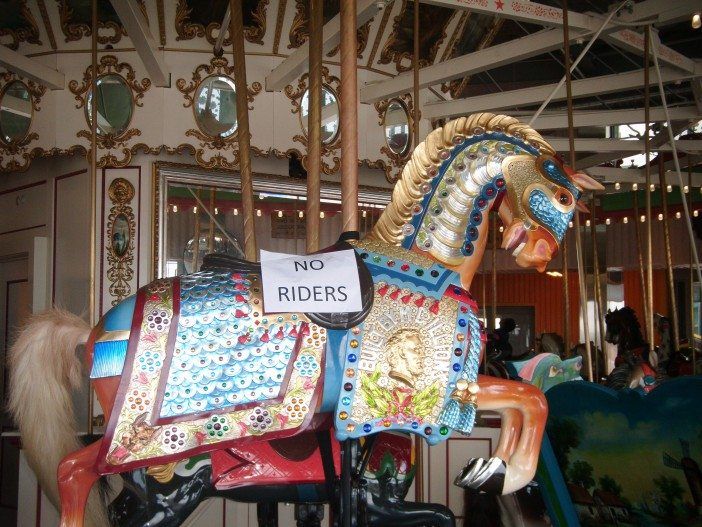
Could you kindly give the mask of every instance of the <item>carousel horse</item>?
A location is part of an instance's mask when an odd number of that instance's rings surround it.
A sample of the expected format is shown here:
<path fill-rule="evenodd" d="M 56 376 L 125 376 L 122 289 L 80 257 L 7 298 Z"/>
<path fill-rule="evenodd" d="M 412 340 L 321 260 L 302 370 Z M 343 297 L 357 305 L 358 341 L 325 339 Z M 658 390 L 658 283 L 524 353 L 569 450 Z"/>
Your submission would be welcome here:
<path fill-rule="evenodd" d="M 613 389 L 632 388 L 642 388 L 646 392 L 650 391 L 656 386 L 658 376 L 657 372 L 658 360 L 656 352 L 649 352 L 648 343 L 644 340 L 636 314 L 632 308 L 626 306 L 620 309 L 609 310 L 605 316 L 606 328 L 605 340 L 617 346 L 617 356 L 615 360 L 615 367 L 606 378 L 605 385 Z"/>
<path fill-rule="evenodd" d="M 47 494 L 61 505 L 61 527 L 83 526 L 84 512 L 97 525 L 108 524 L 100 495 L 89 496 L 91 487 L 103 475 L 138 472 L 169 474 L 178 463 L 204 455 L 211 459 L 210 483 L 222 495 L 250 501 L 331 502 L 339 525 L 453 525 L 453 518 L 445 507 L 404 503 L 402 495 L 376 503 L 366 492 L 363 469 L 373 451 L 367 447 L 381 430 L 411 433 L 435 445 L 455 432 L 470 434 L 477 409 L 502 414 L 501 436 L 492 459 L 471 459 L 454 481 L 459 486 L 495 493 L 509 493 L 527 484 L 534 476 L 547 413 L 543 393 L 528 384 L 477 375 L 483 340 L 476 306 L 468 291 L 486 248 L 489 210 L 497 210 L 505 228 L 502 247 L 512 249 L 518 265 L 543 271 L 557 250 L 583 190 L 603 188 L 589 176 L 566 169 L 540 134 L 513 118 L 488 113 L 459 118 L 434 131 L 414 151 L 394 189 L 391 202 L 367 238 L 357 241 L 351 233 L 330 250 L 355 250 L 364 309 L 356 313 L 266 313 L 262 305 L 260 265 L 229 257 L 211 256 L 201 273 L 153 281 L 109 311 L 92 331 L 81 319 L 54 310 L 30 320 L 11 351 L 12 377 L 10 407 L 22 435 L 26 455 Z M 72 427 L 71 386 L 77 384 L 81 366 L 74 349 L 84 341 L 93 387 L 109 424 L 104 438 L 80 449 Z M 143 525 L 169 525 L 164 510 Z M 314 434 L 317 443 L 298 439 L 303 433 Z M 161 493 L 161 502 L 174 499 L 170 494 Z"/>

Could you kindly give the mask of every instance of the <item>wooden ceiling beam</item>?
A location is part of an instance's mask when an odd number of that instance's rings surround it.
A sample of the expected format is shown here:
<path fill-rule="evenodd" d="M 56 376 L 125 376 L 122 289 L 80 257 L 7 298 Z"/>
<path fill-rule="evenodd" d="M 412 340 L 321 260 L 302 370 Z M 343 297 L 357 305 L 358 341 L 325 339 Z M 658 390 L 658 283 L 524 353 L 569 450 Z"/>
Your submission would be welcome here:
<path fill-rule="evenodd" d="M 4 46 L 0 45 L 0 66 L 4 67 L 9 70 L 21 76 L 32 80 L 52 90 L 61 90 L 65 88 L 65 77 L 63 73 L 48 67 L 42 64 L 35 59 L 29 58 Z"/>
<path fill-rule="evenodd" d="M 146 20 L 136 0 L 110 0 L 113 6 L 144 65 L 150 79 L 155 86 L 164 87 L 170 86 L 170 73 L 156 41 L 151 34 Z"/>

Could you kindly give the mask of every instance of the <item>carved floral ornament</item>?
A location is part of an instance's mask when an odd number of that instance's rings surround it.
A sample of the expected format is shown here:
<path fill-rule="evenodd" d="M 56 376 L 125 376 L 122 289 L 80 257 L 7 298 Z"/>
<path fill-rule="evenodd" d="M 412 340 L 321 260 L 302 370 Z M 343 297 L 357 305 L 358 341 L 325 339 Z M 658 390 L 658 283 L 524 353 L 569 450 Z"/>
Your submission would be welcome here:
<path fill-rule="evenodd" d="M 106 227 L 107 243 L 106 252 L 108 267 L 106 274 L 109 284 L 109 293 L 113 297 L 112 304 L 114 306 L 131 293 L 131 281 L 134 277 L 134 254 L 136 231 L 135 215 L 131 203 L 135 196 L 134 186 L 127 180 L 123 178 L 116 178 L 109 186 L 108 195 L 112 204 L 110 209 Z"/>
<path fill-rule="evenodd" d="M 309 76 L 306 72 L 300 77 L 296 90 L 291 84 L 285 87 L 284 92 L 291 101 L 293 108 L 291 112 L 298 115 L 300 119 L 300 125 L 303 133 L 294 135 L 292 141 L 302 143 L 306 150 L 308 146 L 307 125 L 307 117 L 303 115 L 303 99 L 308 91 L 308 82 Z M 336 154 L 340 149 L 340 139 L 338 118 L 337 114 L 336 130 L 325 142 L 324 137 L 321 145 L 322 171 L 329 176 L 340 171 L 340 157 Z M 338 113 L 340 105 L 338 94 L 340 90 L 341 83 L 339 78 L 330 74 L 328 68 L 322 66 L 322 87 L 324 96 L 334 98 Z M 303 167 L 307 170 L 307 154 L 301 154 L 301 160 Z M 328 164 L 324 158 L 332 156 L 333 165 Z"/>
<path fill-rule="evenodd" d="M 5 171 L 19 171 L 26 170 L 33 156 L 29 148 L 31 142 L 39 139 L 39 134 L 30 130 L 34 120 L 34 113 L 40 110 L 41 97 L 47 92 L 45 87 L 30 80 L 26 80 L 11 72 L 5 72 L 0 75 L 1 86 L 0 91 L 0 126 L 0 170 Z M 24 118 L 18 118 L 24 112 Z"/>
<path fill-rule="evenodd" d="M 107 130 L 99 124 L 97 136 L 97 144 L 98 150 L 108 150 L 107 154 L 98 159 L 98 166 L 127 166 L 131 159 L 132 152 L 127 146 L 127 142 L 134 137 L 141 135 L 141 130 L 129 127 L 135 108 L 143 106 L 143 95 L 151 86 L 151 79 L 145 78 L 139 82 L 131 65 L 125 62 L 118 62 L 117 56 L 109 55 L 102 56 L 97 67 L 97 80 L 98 86 L 102 81 L 120 84 L 128 89 L 131 105 L 127 110 L 129 115 L 123 116 L 121 124 Z M 90 129 L 92 117 L 90 112 L 92 95 L 92 67 L 88 66 L 84 74 L 82 84 L 75 80 L 71 80 L 68 85 L 69 89 L 74 95 L 77 102 L 76 109 L 85 108 L 86 123 Z M 76 136 L 91 141 L 92 135 L 91 130 L 80 130 Z M 103 106 L 110 100 L 103 94 Z M 116 155 L 113 150 L 122 150 Z M 106 95 L 115 95 L 114 91 Z"/>
<path fill-rule="evenodd" d="M 16 51 L 19 47 L 19 42 L 41 45 L 42 43 L 39 37 L 39 29 L 37 23 L 28 6 L 26 0 L 14 0 L 5 3 L 4 9 L 8 10 L 14 14 L 14 23 L 13 27 L 9 27 L 12 23 L 7 20 L 0 29 L 0 37 L 10 36 L 11 42 L 2 42 L 9 48 Z"/>
<path fill-rule="evenodd" d="M 176 40 L 189 40 L 199 37 L 204 37 L 210 45 L 214 45 L 221 30 L 221 21 L 230 2 L 217 2 L 206 0 L 206 6 L 201 6 L 202 1 L 188 0 L 178 0 L 175 18 Z M 270 0 L 244 0 L 244 35 L 247 41 L 256 44 L 263 45 L 263 40 L 266 30 L 266 11 Z M 207 23 L 198 16 L 202 12 L 208 12 L 213 20 Z M 232 46 L 231 38 L 224 38 L 223 47 Z"/>
<path fill-rule="evenodd" d="M 92 35 L 90 16 L 90 3 L 80 2 L 69 0 L 57 0 L 60 17 L 60 25 L 66 42 L 77 41 Z M 119 43 L 122 37 L 127 34 L 109 0 L 98 0 L 98 44 L 102 45 Z M 144 0 L 138 0 L 139 7 L 148 25 L 148 16 Z M 108 33 L 100 35 L 100 30 L 104 30 Z"/>
<path fill-rule="evenodd" d="M 191 82 L 181 78 L 176 81 L 176 87 L 184 96 L 184 108 L 192 107 L 194 120 L 198 129 L 187 129 L 185 136 L 197 138 L 200 148 L 194 150 L 197 163 L 206 168 L 236 168 L 239 162 L 238 141 L 238 128 L 236 120 L 236 103 L 233 79 L 234 66 L 229 66 L 227 58 L 223 57 L 212 57 L 209 64 L 201 64 L 194 70 Z M 216 118 L 218 122 L 207 124 L 205 115 L 212 100 L 213 91 L 218 94 L 216 105 L 224 106 L 227 102 L 227 108 L 221 108 Z M 247 101 L 252 104 L 254 99 L 262 90 L 262 84 L 254 81 L 247 89 Z M 221 119 L 226 109 L 230 114 L 230 123 L 222 127 Z M 263 153 L 259 149 L 252 147 L 255 155 Z M 208 151 L 214 151 L 214 155 L 208 158 Z M 229 153 L 229 159 L 223 154 Z M 254 108 L 249 106 L 250 111 Z"/>

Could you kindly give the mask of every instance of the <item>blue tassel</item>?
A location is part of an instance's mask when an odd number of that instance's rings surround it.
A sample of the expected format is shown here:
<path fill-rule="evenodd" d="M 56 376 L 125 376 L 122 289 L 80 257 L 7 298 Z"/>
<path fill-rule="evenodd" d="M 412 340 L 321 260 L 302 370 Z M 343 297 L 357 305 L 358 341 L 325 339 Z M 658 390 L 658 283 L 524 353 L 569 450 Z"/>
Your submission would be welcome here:
<path fill-rule="evenodd" d="M 126 356 L 128 344 L 128 340 L 113 341 L 97 342 L 94 346 L 93 363 L 90 378 L 94 379 L 121 375 L 123 368 Z"/>
<path fill-rule="evenodd" d="M 464 434 L 469 434 L 472 430 L 474 423 L 476 415 L 476 407 L 471 404 L 464 404 L 461 413 L 459 420 L 455 429 Z"/>
<path fill-rule="evenodd" d="M 439 424 L 445 425 L 451 428 L 456 428 L 457 424 L 458 424 L 461 412 L 460 405 L 457 401 L 453 399 L 449 399 L 445 405 L 438 418 Z"/>

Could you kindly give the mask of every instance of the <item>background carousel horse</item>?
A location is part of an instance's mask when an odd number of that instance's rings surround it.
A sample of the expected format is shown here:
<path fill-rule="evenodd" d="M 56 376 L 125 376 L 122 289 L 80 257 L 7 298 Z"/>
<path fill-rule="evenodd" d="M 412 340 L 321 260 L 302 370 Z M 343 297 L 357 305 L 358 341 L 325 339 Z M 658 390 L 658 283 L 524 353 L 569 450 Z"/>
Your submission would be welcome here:
<path fill-rule="evenodd" d="M 260 268 L 249 262 L 216 260 L 212 271 L 153 282 L 109 312 L 92 331 L 79 319 L 55 310 L 30 320 L 11 352 L 12 382 L 10 407 L 20 429 L 26 454 L 44 489 L 57 502 L 60 494 L 62 527 L 82 525 L 90 488 L 102 474 L 129 472 L 155 465 L 165 466 L 199 454 L 210 454 L 216 488 L 267 493 L 265 501 L 275 501 L 276 487 L 286 501 L 289 487 L 316 485 L 327 490 L 298 501 L 339 501 L 336 511 L 341 527 L 360 524 L 445 525 L 454 521 L 445 508 L 406 503 L 396 497 L 391 507 L 378 506 L 366 515 L 362 466 L 371 454 L 358 448 L 358 439 L 387 429 L 414 433 L 434 444 L 447 438 L 451 430 L 470 432 L 476 409 L 496 412 L 502 415 L 502 431 L 493 459 L 472 459 L 454 482 L 460 486 L 506 494 L 530 482 L 535 472 L 547 409 L 540 390 L 526 384 L 476 375 L 482 337 L 473 302 L 467 292 L 485 251 L 489 210 L 496 208 L 505 227 L 503 247 L 513 249 L 518 265 L 544 271 L 565 232 L 583 189 L 603 188 L 585 174 L 566 171 L 553 150 L 534 130 L 510 117 L 479 113 L 434 130 L 415 150 L 393 192 L 393 198 L 368 238 L 353 245 L 364 265 L 358 270 L 372 278 L 364 311 L 337 317 L 301 313 L 261 314 Z M 73 431 L 69 389 L 77 384 L 80 364 L 73 353 L 77 344 L 86 341 L 95 391 L 109 423 L 105 438 L 80 450 Z M 252 376 L 243 374 L 239 357 L 256 356 L 266 350 L 285 363 L 285 389 L 272 362 L 261 378 L 277 387 L 283 401 L 259 396 L 247 405 L 222 408 L 219 388 L 206 377 L 222 375 L 214 361 L 223 359 L 230 375 L 218 378 L 227 397 L 239 394 L 234 385 L 252 386 Z M 263 452 L 304 431 L 314 431 L 319 439 L 315 461 L 287 471 Z M 200 348 L 217 348 L 218 339 L 200 340 L 226 331 L 227 356 L 200 354 Z M 94 495 L 88 505 L 89 516 L 98 526 L 107 523 L 99 496 Z M 205 411 L 185 417 L 178 411 L 183 404 Z M 330 439 L 329 414 L 333 414 L 334 432 L 342 447 Z M 371 368 L 373 357 L 385 367 Z M 434 364 L 448 365 L 446 373 Z"/>
<path fill-rule="evenodd" d="M 615 361 L 615 367 L 606 378 L 605 385 L 613 389 L 632 388 L 640 387 L 649 392 L 655 387 L 657 380 L 657 374 L 658 358 L 655 352 L 649 352 L 648 344 L 643 338 L 640 325 L 635 312 L 632 308 L 626 306 L 620 309 L 609 310 L 605 316 L 606 328 L 605 341 L 617 345 L 617 357 Z"/>
<path fill-rule="evenodd" d="M 537 349 L 542 353 L 551 353 L 556 354 L 564 360 L 569 358 L 565 352 L 565 347 L 563 337 L 555 333 L 542 333 L 539 340 Z M 592 364 L 592 371 L 595 382 L 599 382 L 603 379 L 607 377 L 607 363 L 606 354 L 591 341 L 591 349 L 597 356 L 597 364 Z M 589 371 L 589 365 L 590 359 L 587 355 L 585 346 L 582 342 L 570 349 L 570 357 L 580 357 L 583 365 L 584 371 Z"/>

